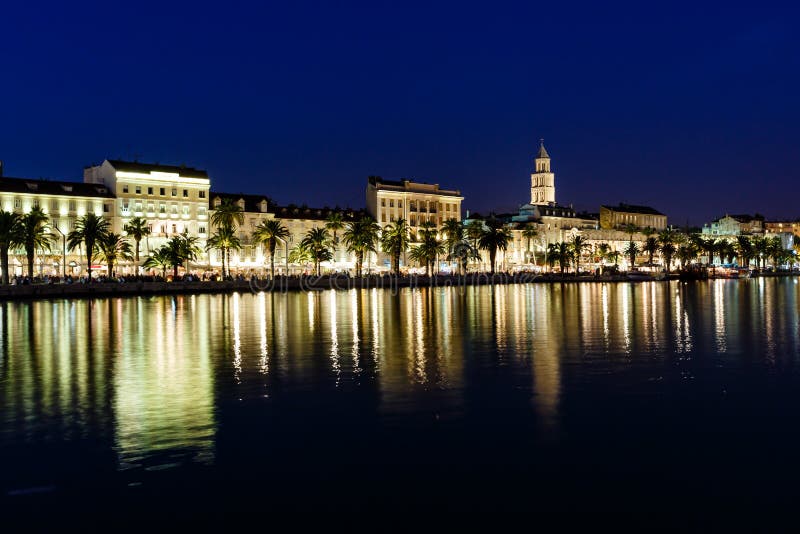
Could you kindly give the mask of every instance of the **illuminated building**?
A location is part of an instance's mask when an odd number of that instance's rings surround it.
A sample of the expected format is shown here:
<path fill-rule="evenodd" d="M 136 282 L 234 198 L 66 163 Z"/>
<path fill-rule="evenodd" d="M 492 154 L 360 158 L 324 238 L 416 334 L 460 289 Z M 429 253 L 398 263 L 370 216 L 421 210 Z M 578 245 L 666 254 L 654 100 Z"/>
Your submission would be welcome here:
<path fill-rule="evenodd" d="M 616 206 L 601 205 L 599 214 L 600 226 L 604 229 L 619 229 L 628 225 L 632 225 L 638 228 L 652 228 L 658 231 L 663 230 L 667 228 L 667 216 L 651 207 L 621 203 Z"/>
<path fill-rule="evenodd" d="M 36 258 L 35 273 L 62 274 L 61 264 L 66 256 L 67 266 L 71 261 L 76 265 L 85 265 L 85 258 L 80 255 L 80 251 L 65 251 L 64 236 L 74 229 L 76 220 L 88 213 L 111 218 L 115 199 L 109 188 L 101 184 L 89 184 L 77 182 L 3 177 L 0 173 L 0 208 L 5 211 L 22 214 L 38 207 L 50 217 L 50 224 L 55 238 L 51 253 Z M 25 270 L 23 266 L 26 259 L 23 251 L 15 255 L 12 250 L 10 261 L 10 275 L 22 275 Z M 71 274 L 79 274 L 80 268 L 72 269 L 68 267 L 66 273 Z"/>
<path fill-rule="evenodd" d="M 305 236 L 313 228 L 324 228 L 328 217 L 334 213 L 340 213 L 345 224 L 365 215 L 362 210 L 331 208 L 312 208 L 294 205 L 280 206 L 268 197 L 261 195 L 210 192 L 209 210 L 212 216 L 215 208 L 221 204 L 224 199 L 228 199 L 239 206 L 243 210 L 244 222 L 238 229 L 238 235 L 243 248 L 239 251 L 232 251 L 231 266 L 234 270 L 243 269 L 247 270 L 254 269 L 261 270 L 268 266 L 269 258 L 263 247 L 256 245 L 252 239 L 253 232 L 264 220 L 277 219 L 286 227 L 290 234 L 286 243 L 279 243 L 275 252 L 275 260 L 276 272 L 283 273 L 286 263 L 286 250 L 291 251 Z M 353 256 L 347 252 L 342 244 L 335 248 L 333 262 L 322 264 L 328 267 L 337 269 L 353 268 Z M 210 266 L 219 267 L 221 259 L 218 251 L 211 250 L 209 254 Z M 297 269 L 302 267 L 290 264 L 290 269 Z M 344 231 L 340 229 L 338 236 Z"/>
<path fill-rule="evenodd" d="M 152 233 L 143 243 L 142 255 L 146 256 L 162 246 L 168 239 L 185 231 L 199 238 L 197 245 L 204 251 L 208 232 L 208 199 L 210 180 L 206 171 L 190 167 L 142 163 L 117 160 L 106 160 L 101 164 L 84 168 L 84 183 L 104 184 L 115 198 L 111 218 L 113 232 L 122 233 L 124 226 L 134 217 L 145 218 Z M 198 258 L 198 263 L 202 263 L 204 258 Z"/>
<path fill-rule="evenodd" d="M 745 234 L 763 234 L 765 229 L 763 216 L 757 215 L 753 216 L 749 215 L 727 215 L 713 221 L 702 228 L 702 235 L 723 236 L 735 236 Z"/>
<path fill-rule="evenodd" d="M 416 182 L 409 180 L 394 181 L 372 176 L 368 178 L 366 197 L 367 212 L 382 226 L 402 218 L 407 221 L 412 230 L 412 234 L 416 234 L 423 222 L 431 222 L 438 228 L 448 219 L 461 220 L 461 204 L 463 198 L 458 190 L 441 189 L 439 185 Z"/>

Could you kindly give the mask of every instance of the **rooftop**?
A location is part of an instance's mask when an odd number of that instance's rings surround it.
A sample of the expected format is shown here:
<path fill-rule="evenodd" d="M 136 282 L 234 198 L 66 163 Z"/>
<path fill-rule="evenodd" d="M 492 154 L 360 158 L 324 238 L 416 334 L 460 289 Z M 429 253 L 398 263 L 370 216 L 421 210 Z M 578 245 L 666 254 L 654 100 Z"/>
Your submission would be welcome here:
<path fill-rule="evenodd" d="M 24 193 L 46 195 L 62 195 L 82 197 L 114 198 L 112 194 L 104 185 L 69 181 L 57 181 L 45 179 L 30 179 L 22 178 L 0 177 L 0 192 L 17 193 Z"/>
<path fill-rule="evenodd" d="M 601 208 L 603 208 L 618 212 L 631 213 L 643 214 L 656 215 L 665 215 L 658 211 L 653 208 L 646 206 L 636 205 L 632 205 L 624 203 L 620 203 L 620 204 L 616 206 L 602 205 Z"/>
<path fill-rule="evenodd" d="M 422 182 L 416 182 L 408 179 L 398 180 L 388 180 L 378 176 L 370 176 L 367 183 L 379 190 L 385 190 L 403 192 L 426 193 L 447 196 L 460 196 L 460 190 L 451 190 L 441 189 L 439 184 L 430 184 Z"/>
<path fill-rule="evenodd" d="M 157 172 L 178 174 L 185 177 L 208 178 L 207 171 L 183 165 L 168 165 L 145 163 L 135 161 L 133 162 L 121 160 L 116 160 L 108 159 L 108 163 L 118 171 L 128 172 L 145 173 Z"/>

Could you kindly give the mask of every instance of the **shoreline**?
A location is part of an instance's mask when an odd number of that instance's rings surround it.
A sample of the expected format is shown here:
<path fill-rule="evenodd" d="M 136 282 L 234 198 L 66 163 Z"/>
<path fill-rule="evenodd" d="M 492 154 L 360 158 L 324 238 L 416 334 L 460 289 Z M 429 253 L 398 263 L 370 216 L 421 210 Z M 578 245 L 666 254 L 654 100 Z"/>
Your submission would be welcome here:
<path fill-rule="evenodd" d="M 223 294 L 238 292 L 270 292 L 309 291 L 365 289 L 390 289 L 436 287 L 455 287 L 541 283 L 630 283 L 635 284 L 651 281 L 661 282 L 678 280 L 631 280 L 624 276 L 573 276 L 543 275 L 531 273 L 498 273 L 492 276 L 487 273 L 471 273 L 466 275 L 443 275 L 431 276 L 417 275 L 398 277 L 387 275 L 375 275 L 358 278 L 341 275 L 331 275 L 266 279 L 214 281 L 169 282 L 161 281 L 103 282 L 62 284 L 35 284 L 0 286 L 0 301 L 61 299 L 66 298 L 94 298 L 168 295 Z M 783 273 L 766 273 L 753 278 L 798 277 L 799 272 Z"/>

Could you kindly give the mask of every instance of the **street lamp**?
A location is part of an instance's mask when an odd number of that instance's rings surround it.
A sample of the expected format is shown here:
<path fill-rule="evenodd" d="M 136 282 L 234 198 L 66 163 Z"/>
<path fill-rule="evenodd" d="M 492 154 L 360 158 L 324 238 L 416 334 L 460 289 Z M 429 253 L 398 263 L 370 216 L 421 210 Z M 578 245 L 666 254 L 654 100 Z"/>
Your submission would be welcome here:
<path fill-rule="evenodd" d="M 59 229 L 57 225 L 53 225 L 52 228 L 56 230 L 62 237 L 63 245 L 62 261 L 61 264 L 62 278 L 66 278 L 66 242 L 67 236 Z"/>

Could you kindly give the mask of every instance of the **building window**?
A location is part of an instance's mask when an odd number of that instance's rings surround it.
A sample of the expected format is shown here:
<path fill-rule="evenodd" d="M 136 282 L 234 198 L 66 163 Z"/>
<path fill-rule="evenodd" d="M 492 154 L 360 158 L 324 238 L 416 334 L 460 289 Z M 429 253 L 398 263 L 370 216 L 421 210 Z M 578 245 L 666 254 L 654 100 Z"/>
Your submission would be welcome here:
<path fill-rule="evenodd" d="M 188 198 L 189 194 L 188 190 L 184 189 L 183 192 L 183 196 L 184 198 Z"/>
<path fill-rule="evenodd" d="M 389 205 L 390 207 L 394 207 L 394 200 L 392 199 L 390 199 Z"/>
<path fill-rule="evenodd" d="M 171 208 L 171 214 L 176 215 L 177 215 L 178 211 L 177 209 L 177 205 L 172 205 Z"/>
<path fill-rule="evenodd" d="M 160 188 L 160 194 L 161 196 L 165 196 L 166 192 L 165 194 L 165 188 L 161 187 L 163 188 Z"/>
<path fill-rule="evenodd" d="M 382 216 L 382 222 L 387 222 L 387 218 L 386 213 L 383 213 Z"/>
<path fill-rule="evenodd" d="M 176 197 L 177 195 L 177 188 L 172 188 L 172 192 L 171 192 L 173 197 Z"/>
<path fill-rule="evenodd" d="M 161 203 L 159 207 L 159 213 L 162 214 L 166 214 L 166 205 L 163 203 Z"/>
<path fill-rule="evenodd" d="M 148 203 L 147 208 L 147 212 L 149 213 L 153 213 L 154 211 L 154 204 L 152 203 Z"/>
<path fill-rule="evenodd" d="M 108 213 L 109 212 L 109 208 L 108 204 L 103 203 L 103 211 L 104 213 Z"/>
<path fill-rule="evenodd" d="M 136 202 L 135 207 L 135 212 L 137 213 L 141 213 L 142 211 L 142 203 L 140 202 Z"/>
<path fill-rule="evenodd" d="M 197 216 L 201 218 L 206 216 L 206 208 L 204 207 L 198 207 L 197 210 Z"/>
<path fill-rule="evenodd" d="M 141 193 L 141 186 L 136 186 L 135 189 L 135 193 L 138 195 L 142 194 Z"/>
<path fill-rule="evenodd" d="M 198 234 L 204 234 L 206 233 L 206 229 L 205 226 L 199 226 Z"/>
<path fill-rule="evenodd" d="M 206 198 L 206 192 L 202 190 L 198 192 L 198 194 L 199 198 L 203 199 Z"/>
<path fill-rule="evenodd" d="M 189 214 L 189 206 L 183 206 L 183 215 L 188 216 Z"/>
<path fill-rule="evenodd" d="M 76 204 L 74 200 L 70 200 L 68 206 L 69 211 L 75 211 L 76 209 Z"/>
<path fill-rule="evenodd" d="M 172 232 L 173 234 L 177 233 L 177 226 L 176 224 L 172 224 Z"/>
<path fill-rule="evenodd" d="M 128 185 L 123 185 L 123 193 L 127 194 L 129 192 Z"/>
<path fill-rule="evenodd" d="M 386 205 L 385 199 L 382 198 L 381 201 L 381 207 L 385 207 Z"/>
<path fill-rule="evenodd" d="M 32 206 L 35 210 L 36 209 L 40 207 L 40 204 L 39 199 L 35 198 L 32 202 Z"/>
<path fill-rule="evenodd" d="M 147 194 L 149 195 L 153 195 L 153 187 L 148 187 L 147 190 Z"/>

